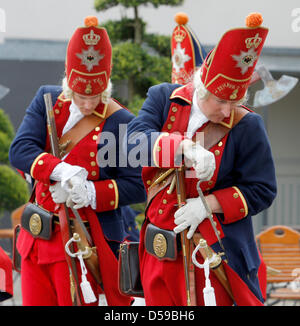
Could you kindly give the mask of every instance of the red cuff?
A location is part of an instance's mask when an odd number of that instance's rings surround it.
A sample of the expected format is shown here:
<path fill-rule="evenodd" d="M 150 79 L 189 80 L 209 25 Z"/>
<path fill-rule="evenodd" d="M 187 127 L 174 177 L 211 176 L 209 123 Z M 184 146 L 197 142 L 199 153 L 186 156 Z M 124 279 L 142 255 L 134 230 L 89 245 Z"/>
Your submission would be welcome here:
<path fill-rule="evenodd" d="M 208 245 L 211 245 L 217 242 L 218 240 L 218 238 L 213 227 L 210 222 L 209 219 L 204 219 L 204 221 L 203 222 L 199 224 L 198 229 L 199 231 L 207 242 Z M 214 222 L 216 229 L 216 233 L 217 231 L 220 238 L 221 239 L 223 239 L 225 235 L 224 234 L 221 224 L 215 214 L 213 214 L 213 224 Z"/>
<path fill-rule="evenodd" d="M 118 187 L 116 181 L 112 179 L 108 179 L 110 180 L 103 180 L 94 182 L 94 184 L 96 192 L 96 211 L 99 212 L 108 211 L 113 210 L 117 208 L 119 203 L 119 196 Z"/>
<path fill-rule="evenodd" d="M 36 158 L 31 166 L 30 173 L 32 177 L 33 178 L 44 183 L 49 183 L 50 181 L 50 176 L 53 170 L 57 165 L 57 164 L 61 163 L 61 160 L 50 154 L 44 152 L 36 157 Z"/>
<path fill-rule="evenodd" d="M 180 167 L 182 162 L 176 163 L 175 160 L 175 155 L 180 143 L 184 138 L 182 135 L 173 133 L 172 134 L 166 133 L 162 133 L 156 140 L 153 149 L 153 154 L 154 162 L 157 167 L 167 168 Z"/>
<path fill-rule="evenodd" d="M 233 187 L 223 189 L 212 192 L 215 195 L 223 210 L 224 215 L 224 219 L 223 223 L 226 224 L 235 222 L 243 218 L 248 215 L 248 207 L 245 198 L 242 193 L 237 187 L 233 186 Z"/>

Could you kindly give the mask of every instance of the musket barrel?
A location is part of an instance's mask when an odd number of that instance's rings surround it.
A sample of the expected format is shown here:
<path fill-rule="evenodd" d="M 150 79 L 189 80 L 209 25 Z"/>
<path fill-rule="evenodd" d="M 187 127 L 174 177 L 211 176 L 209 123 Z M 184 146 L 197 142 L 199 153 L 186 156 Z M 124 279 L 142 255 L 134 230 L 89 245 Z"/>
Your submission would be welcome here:
<path fill-rule="evenodd" d="M 50 93 L 46 93 L 45 95 L 44 93 L 44 100 L 46 108 L 47 119 L 47 123 L 49 135 L 51 146 L 52 154 L 57 157 L 61 159 L 60 154 L 58 140 L 55 122 L 53 110 L 52 100 L 51 95 Z"/>

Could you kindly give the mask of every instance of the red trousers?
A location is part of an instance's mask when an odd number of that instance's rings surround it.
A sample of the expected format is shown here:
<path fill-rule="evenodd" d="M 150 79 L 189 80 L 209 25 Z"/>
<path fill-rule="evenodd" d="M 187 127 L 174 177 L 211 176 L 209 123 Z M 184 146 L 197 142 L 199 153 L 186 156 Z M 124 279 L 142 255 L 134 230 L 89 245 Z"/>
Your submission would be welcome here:
<path fill-rule="evenodd" d="M 178 258 L 174 261 L 160 260 L 147 253 L 144 246 L 144 241 L 146 222 L 142 228 L 140 234 L 140 246 L 139 251 L 141 279 L 143 286 L 146 305 L 155 306 L 185 306 L 187 303 L 187 298 L 185 286 L 184 269 L 183 264 L 182 251 L 178 251 Z M 229 282 L 236 305 L 241 306 L 259 306 L 263 305 L 256 296 L 252 293 L 248 287 L 241 279 L 236 272 L 231 269 L 227 264 L 223 264 Z M 233 301 L 217 278 L 213 271 L 210 271 L 209 278 L 215 293 L 216 301 L 217 306 L 229 306 L 233 305 Z M 198 306 L 204 306 L 203 290 L 205 287 L 205 280 L 204 269 L 195 267 L 195 287 Z M 203 259 L 198 251 L 196 257 L 198 262 L 203 264 Z"/>
<path fill-rule="evenodd" d="M 47 264 L 41 263 L 43 264 L 38 263 L 38 255 L 37 257 L 38 247 L 35 243 L 29 255 L 24 259 L 22 259 L 21 266 L 22 270 L 21 275 L 21 281 L 23 305 L 26 306 L 71 306 L 72 304 L 70 292 L 70 282 L 68 266 L 66 261 L 60 261 Z M 99 295 L 99 290 L 96 283 L 93 280 L 88 273 L 87 277 L 92 287 L 97 299 L 97 289 Z M 95 303 L 87 304 L 90 305 L 98 305 L 97 300 Z M 81 301 L 84 303 L 83 298 Z"/>
<path fill-rule="evenodd" d="M 182 255 L 181 250 L 176 261 L 161 261 L 144 251 L 142 259 L 141 273 L 146 305 L 155 306 L 186 306 L 186 295 L 184 275 Z M 226 306 L 234 304 L 221 284 L 216 278 L 215 275 L 211 272 L 209 277 L 215 292 L 217 306 Z M 195 277 L 197 297 L 197 305 L 202 306 L 204 305 L 203 294 L 203 290 L 205 286 L 205 278 L 203 269 L 195 268 Z"/>

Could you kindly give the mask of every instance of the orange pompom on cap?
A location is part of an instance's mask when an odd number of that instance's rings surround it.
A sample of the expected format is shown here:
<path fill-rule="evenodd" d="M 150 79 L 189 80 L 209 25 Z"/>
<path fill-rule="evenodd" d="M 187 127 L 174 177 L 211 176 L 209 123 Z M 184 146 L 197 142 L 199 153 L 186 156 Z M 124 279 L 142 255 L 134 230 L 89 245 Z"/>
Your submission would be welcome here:
<path fill-rule="evenodd" d="M 180 12 L 176 14 L 174 18 L 175 22 L 179 25 L 185 25 L 188 21 L 189 20 L 188 15 L 183 12 Z"/>
<path fill-rule="evenodd" d="M 262 14 L 254 12 L 256 13 L 250 13 L 246 18 L 246 26 L 250 28 L 254 28 L 258 27 L 262 24 L 263 20 Z"/>
<path fill-rule="evenodd" d="M 98 26 L 98 21 L 97 17 L 93 16 L 87 16 L 84 21 L 84 25 L 87 27 L 96 26 Z"/>

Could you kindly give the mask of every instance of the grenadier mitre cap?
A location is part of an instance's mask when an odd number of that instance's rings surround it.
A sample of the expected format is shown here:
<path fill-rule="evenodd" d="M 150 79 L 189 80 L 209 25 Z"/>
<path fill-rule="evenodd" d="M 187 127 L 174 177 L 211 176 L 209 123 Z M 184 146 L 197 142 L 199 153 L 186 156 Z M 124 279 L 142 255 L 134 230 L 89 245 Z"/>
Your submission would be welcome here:
<path fill-rule="evenodd" d="M 246 27 L 233 29 L 226 32 L 217 45 L 207 56 L 202 66 L 202 74 L 201 79 L 206 89 L 219 98 L 226 100 L 237 101 L 243 98 L 247 90 L 253 73 L 261 52 L 268 33 L 268 29 L 260 26 L 263 20 L 261 14 L 257 13 L 253 13 L 246 17 Z"/>
<path fill-rule="evenodd" d="M 195 35 L 187 24 L 188 20 L 188 16 L 184 13 L 177 13 L 175 16 L 175 21 L 177 24 L 173 31 L 171 41 L 172 69 L 172 83 L 185 84 L 189 82 L 196 68 L 201 66 L 206 56 L 206 52 Z"/>
<path fill-rule="evenodd" d="M 112 52 L 110 40 L 105 28 L 98 26 L 98 21 L 96 17 L 90 16 L 85 19 L 85 26 L 77 28 L 70 40 L 68 44 L 66 58 L 66 74 L 69 88 L 75 92 L 84 95 L 96 95 L 102 93 L 107 87 L 111 73 L 112 63 Z"/>

